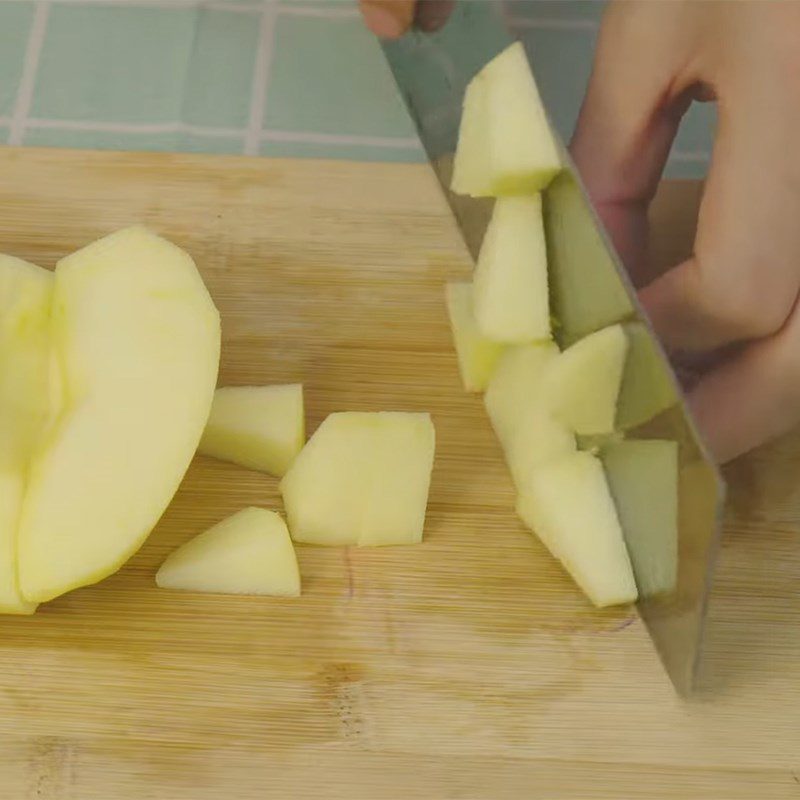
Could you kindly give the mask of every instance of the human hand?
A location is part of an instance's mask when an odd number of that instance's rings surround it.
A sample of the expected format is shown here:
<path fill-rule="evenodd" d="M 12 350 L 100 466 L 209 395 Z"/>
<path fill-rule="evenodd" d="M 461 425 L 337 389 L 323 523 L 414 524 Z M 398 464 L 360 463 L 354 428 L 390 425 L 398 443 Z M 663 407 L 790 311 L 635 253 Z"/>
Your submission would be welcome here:
<path fill-rule="evenodd" d="M 435 31 L 445 23 L 456 0 L 382 0 L 359 0 L 359 5 L 367 27 L 378 36 L 392 39 L 401 36 L 413 25 L 424 31 Z"/>
<path fill-rule="evenodd" d="M 601 28 L 594 69 L 571 148 L 586 185 L 636 283 L 646 256 L 647 214 L 681 117 L 693 98 L 718 101 L 718 125 L 710 170 L 702 199 L 693 256 L 643 288 L 639 295 L 661 339 L 673 354 L 712 354 L 712 365 L 690 391 L 690 404 L 713 453 L 722 463 L 795 426 L 800 416 L 800 223 L 800 3 L 695 2 L 678 0 L 672 2 L 615 2 L 608 8 Z"/>

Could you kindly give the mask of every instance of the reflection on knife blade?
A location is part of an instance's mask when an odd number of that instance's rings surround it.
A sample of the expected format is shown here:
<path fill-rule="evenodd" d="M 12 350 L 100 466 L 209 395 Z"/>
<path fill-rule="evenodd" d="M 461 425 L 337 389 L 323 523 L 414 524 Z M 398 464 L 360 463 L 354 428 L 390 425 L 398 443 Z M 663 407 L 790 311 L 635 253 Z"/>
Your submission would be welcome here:
<path fill-rule="evenodd" d="M 677 690 L 688 694 L 697 668 L 711 570 L 716 552 L 723 485 L 717 469 L 704 450 L 671 369 L 640 308 L 633 289 L 590 204 L 578 176 L 562 144 L 555 138 L 562 169 L 551 183 L 545 167 L 537 177 L 529 168 L 518 183 L 500 170 L 498 180 L 469 174 L 474 165 L 458 165 L 454 183 L 452 178 L 465 93 L 473 78 L 496 56 L 512 43 L 495 3 L 460 3 L 445 28 L 433 34 L 414 32 L 384 46 L 387 59 L 468 246 L 477 262 L 494 204 L 492 197 L 473 198 L 455 195 L 450 186 L 492 196 L 543 189 L 544 221 L 553 333 L 558 345 L 566 348 L 593 333 L 622 321 L 627 345 L 614 427 L 625 430 L 626 442 L 621 446 L 617 437 L 580 438 L 579 445 L 593 450 L 562 456 L 574 460 L 558 474 L 569 475 L 566 486 L 589 497 L 596 491 L 597 471 L 591 458 L 602 456 L 639 592 L 638 608 Z M 472 128 L 470 148 L 487 147 L 485 126 L 492 125 L 495 163 L 509 165 L 520 146 L 520 126 L 513 121 L 526 114 L 524 93 L 518 86 L 487 99 L 485 87 L 475 92 L 479 114 L 465 125 Z M 575 566 L 571 552 L 596 546 L 584 544 L 565 552 L 564 536 L 584 537 L 576 527 L 593 523 L 576 517 L 557 544 L 548 542 L 567 567 Z M 552 532 L 560 504 L 554 502 L 548 515 L 538 511 L 538 534 Z M 518 448 L 539 446 L 529 430 L 516 434 Z M 523 404 L 528 418 L 535 417 L 534 402 Z M 528 136 L 521 146 L 536 147 L 535 137 Z M 540 139 L 536 157 L 546 164 Z M 578 497 L 561 499 L 573 507 Z M 586 402 L 596 401 L 589 389 Z"/>

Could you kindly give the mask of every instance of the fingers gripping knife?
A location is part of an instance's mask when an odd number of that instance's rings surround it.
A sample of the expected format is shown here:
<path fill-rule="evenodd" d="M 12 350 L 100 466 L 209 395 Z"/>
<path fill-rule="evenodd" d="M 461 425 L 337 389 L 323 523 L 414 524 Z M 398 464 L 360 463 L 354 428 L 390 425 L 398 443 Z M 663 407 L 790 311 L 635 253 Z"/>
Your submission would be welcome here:
<path fill-rule="evenodd" d="M 658 541 L 665 527 L 656 523 L 656 509 L 646 535 L 626 540 L 639 590 L 638 608 L 664 665 L 679 694 L 691 692 L 698 667 L 710 579 L 715 558 L 724 488 L 719 472 L 703 447 L 676 379 L 644 315 L 618 257 L 598 221 L 574 167 L 562 145 L 564 168 L 544 192 L 544 213 L 553 311 L 560 324 L 555 336 L 562 346 L 613 322 L 626 321 L 633 335 L 619 398 L 618 420 L 630 439 L 668 439 L 678 443 L 677 498 L 677 542 Z M 500 16 L 500 3 L 461 3 L 443 29 L 431 35 L 413 31 L 399 41 L 384 43 L 384 53 L 416 125 L 432 167 L 444 190 L 469 250 L 476 258 L 491 210 L 491 201 L 455 196 L 449 189 L 464 94 L 468 82 L 489 61 L 514 41 Z M 650 591 L 648 576 L 660 570 L 657 562 L 671 552 L 674 564 L 661 566 L 673 575 L 669 591 Z M 629 468 L 609 477 L 613 488 L 615 481 L 628 482 L 627 498 L 636 506 L 635 476 Z M 636 569 L 646 563 L 649 570 Z M 621 517 L 628 510 L 620 506 Z"/>

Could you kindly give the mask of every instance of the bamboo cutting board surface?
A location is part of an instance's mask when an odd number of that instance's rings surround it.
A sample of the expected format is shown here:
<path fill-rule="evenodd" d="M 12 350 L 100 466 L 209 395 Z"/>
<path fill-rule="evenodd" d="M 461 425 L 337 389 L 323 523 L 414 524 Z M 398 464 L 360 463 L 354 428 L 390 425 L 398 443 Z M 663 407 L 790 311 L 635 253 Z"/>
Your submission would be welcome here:
<path fill-rule="evenodd" d="M 0 617 L 0 797 L 15 800 L 224 800 L 323 798 L 327 800 L 642 798 L 800 798 L 800 438 L 790 438 L 729 469 L 733 495 L 714 598 L 704 691 L 691 703 L 676 699 L 634 610 L 594 611 L 512 514 L 513 493 L 479 399 L 461 393 L 441 292 L 445 280 L 467 276 L 471 266 L 432 176 L 421 166 L 256 160 L 186 155 L 123 155 L 13 149 L 0 152 L 0 249 L 51 267 L 58 257 L 120 226 L 142 221 L 193 253 L 223 317 L 222 385 L 303 381 L 310 431 L 333 410 L 428 410 L 433 414 L 438 442 L 425 539 L 418 547 L 379 549 L 298 547 L 304 597 L 291 601 L 169 593 L 155 588 L 154 571 L 171 549 L 246 503 L 280 509 L 277 480 L 198 456 L 166 515 L 138 555 L 111 579 L 53 601 L 32 618 Z M 672 230 L 684 230 L 698 191 L 689 185 L 670 188 L 659 209 Z M 661 250 L 673 255 L 679 236 L 663 235 Z"/>

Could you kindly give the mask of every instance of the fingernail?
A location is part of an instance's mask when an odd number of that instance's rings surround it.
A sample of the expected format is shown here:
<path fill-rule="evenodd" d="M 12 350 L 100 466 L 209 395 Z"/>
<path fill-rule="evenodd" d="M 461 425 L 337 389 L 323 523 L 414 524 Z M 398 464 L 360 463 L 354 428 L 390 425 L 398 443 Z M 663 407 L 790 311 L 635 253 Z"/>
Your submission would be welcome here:
<path fill-rule="evenodd" d="M 381 38 L 396 38 L 402 35 L 404 31 L 401 21 L 386 7 L 376 6 L 370 6 L 365 14 L 367 24 L 371 31 Z"/>

